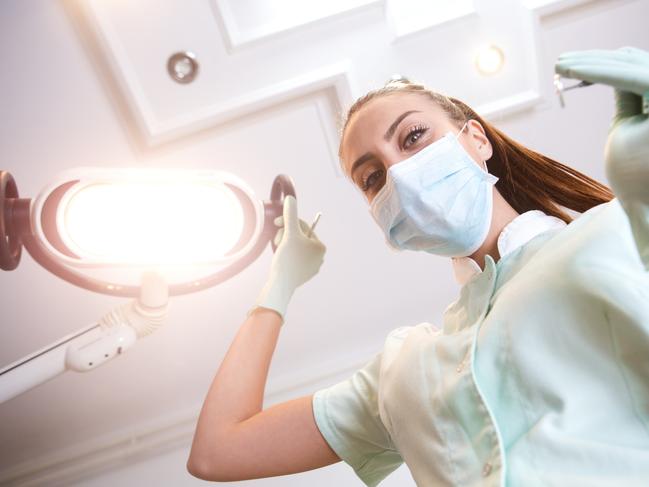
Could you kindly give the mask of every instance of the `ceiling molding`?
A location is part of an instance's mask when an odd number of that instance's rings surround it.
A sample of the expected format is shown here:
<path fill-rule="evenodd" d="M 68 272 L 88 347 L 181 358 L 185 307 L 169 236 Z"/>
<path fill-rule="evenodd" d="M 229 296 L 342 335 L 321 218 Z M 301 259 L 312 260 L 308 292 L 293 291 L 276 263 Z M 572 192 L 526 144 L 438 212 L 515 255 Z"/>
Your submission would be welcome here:
<path fill-rule="evenodd" d="M 392 43 L 407 39 L 414 35 L 425 32 L 451 22 L 463 20 L 469 17 L 478 17 L 473 0 L 456 0 L 452 2 L 445 0 L 386 0 L 385 14 L 388 27 L 392 34 Z M 418 12 L 417 17 L 410 14 L 414 10 Z"/>
<path fill-rule="evenodd" d="M 277 12 L 264 24 L 262 16 L 245 23 L 245 17 L 240 12 L 243 6 L 230 0 L 210 0 L 204 10 L 188 9 L 178 23 L 196 24 L 207 11 L 212 21 L 203 21 L 201 36 L 221 38 L 223 45 L 215 47 L 215 54 L 201 53 L 202 72 L 194 83 L 182 86 L 171 81 L 160 65 L 160 79 L 155 63 L 142 66 L 143 62 L 154 57 L 164 60 L 170 47 L 152 45 L 134 46 L 132 15 L 117 6 L 96 0 L 75 2 L 96 41 L 97 46 L 146 146 L 150 148 L 269 109 L 285 106 L 306 96 L 313 97 L 336 177 L 342 177 L 338 162 L 339 123 L 343 108 L 348 106 L 356 92 L 350 79 L 350 72 L 359 60 L 351 56 L 315 69 L 288 73 L 278 66 L 300 67 L 300 63 L 290 57 L 277 60 L 278 71 L 251 78 L 229 97 L 225 97 L 220 87 L 231 79 L 221 74 L 219 68 L 229 72 L 242 66 L 241 54 L 231 55 L 239 47 L 276 37 L 283 33 L 298 30 L 358 11 L 383 6 L 387 42 L 398 50 L 400 42 L 414 35 L 434 34 L 436 28 L 450 23 L 483 20 L 489 28 L 498 33 L 500 15 L 491 14 L 492 0 L 464 0 L 436 5 L 443 0 L 363 0 L 324 2 L 316 14 L 300 11 L 288 20 Z M 536 71 L 528 80 L 502 80 L 509 92 L 495 100 L 482 101 L 482 106 L 493 115 L 504 116 L 530 108 L 547 92 L 539 88 L 538 64 L 539 54 L 536 47 L 533 58 L 523 62 L 526 72 Z M 519 35 L 532 37 L 537 45 L 538 18 L 590 3 L 595 0 L 522 0 L 518 8 L 531 13 L 537 21 Z M 183 34 L 177 43 L 195 45 L 196 39 Z M 520 50 L 530 37 L 510 48 Z M 413 9 L 423 14 L 406 16 Z M 161 12 L 161 18 L 166 19 L 169 13 Z"/>
<path fill-rule="evenodd" d="M 356 12 L 382 6 L 384 0 L 339 0 L 316 4 L 298 1 L 284 7 L 285 11 L 276 12 L 275 17 L 266 18 L 264 22 L 246 26 L 236 13 L 237 9 L 233 4 L 234 0 L 211 0 L 217 21 L 222 28 L 224 41 L 228 53 L 232 54 L 242 48 L 258 42 L 299 29 L 324 23 L 336 18 Z M 249 0 L 243 7 L 252 7 Z M 242 0 L 238 0 L 234 5 L 242 5 Z M 257 5 L 257 11 L 264 5 Z M 320 6 L 320 13 L 315 7 Z"/>
<path fill-rule="evenodd" d="M 522 0 L 522 4 L 527 8 L 534 11 L 541 19 L 557 14 L 572 8 L 585 5 L 593 2 L 596 0 Z"/>
<path fill-rule="evenodd" d="M 532 109 L 543 101 L 543 97 L 535 90 L 528 90 L 496 100 L 492 102 L 478 106 L 475 111 L 483 117 L 490 119 L 498 119 L 527 111 Z"/>
<path fill-rule="evenodd" d="M 157 116 L 152 106 L 153 101 L 139 78 L 126 49 L 119 36 L 113 28 L 107 15 L 103 14 L 95 0 L 80 4 L 85 17 L 98 41 L 98 45 L 133 116 L 138 129 L 142 132 L 146 144 L 150 147 L 188 135 L 263 110 L 283 105 L 301 97 L 325 93 L 334 105 L 330 108 L 334 114 L 351 99 L 352 89 L 350 85 L 348 72 L 351 64 L 349 60 L 342 60 L 336 63 L 290 77 L 276 83 L 264 84 L 260 88 L 217 103 L 207 103 L 199 109 L 191 111 L 185 111 L 174 116 L 163 119 Z M 331 119 L 332 128 L 326 130 L 335 133 L 335 120 Z M 331 147 L 332 152 L 337 152 L 337 148 Z"/>
<path fill-rule="evenodd" d="M 267 109 L 290 103 L 295 100 L 308 96 L 324 95 L 331 104 L 330 108 L 333 114 L 349 103 L 352 96 L 352 87 L 349 74 L 350 61 L 342 62 L 299 75 L 231 99 L 227 102 L 208 105 L 201 109 L 164 121 L 150 120 L 149 138 L 152 144 L 156 144 L 190 134 L 208 127 L 222 124 Z M 335 130 L 335 119 L 329 119 L 327 130 Z"/>

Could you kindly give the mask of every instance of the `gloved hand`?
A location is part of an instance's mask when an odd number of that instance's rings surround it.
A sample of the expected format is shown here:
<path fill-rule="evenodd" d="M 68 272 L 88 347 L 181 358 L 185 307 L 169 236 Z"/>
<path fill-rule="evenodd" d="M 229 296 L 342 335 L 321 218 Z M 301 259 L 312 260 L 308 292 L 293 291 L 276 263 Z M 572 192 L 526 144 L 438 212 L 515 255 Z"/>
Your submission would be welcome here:
<path fill-rule="evenodd" d="M 649 52 L 632 47 L 625 47 L 615 50 L 593 50 L 569 52 L 560 55 L 555 66 L 555 72 L 561 76 L 609 85 L 615 88 L 616 110 L 609 132 L 605 152 L 606 174 L 613 190 L 623 204 L 625 199 L 649 203 L 649 101 Z"/>
<path fill-rule="evenodd" d="M 273 257 L 269 276 L 256 301 L 255 306 L 247 313 L 250 314 L 257 306 L 275 310 L 282 318 L 282 325 L 286 314 L 286 309 L 295 289 L 315 275 L 319 270 L 324 258 L 326 247 L 317 237 L 314 232 L 307 236 L 310 225 L 297 217 L 297 203 L 295 197 L 288 195 L 284 197 L 283 215 L 275 219 L 274 224 L 280 227 L 273 241 L 278 245 Z"/>

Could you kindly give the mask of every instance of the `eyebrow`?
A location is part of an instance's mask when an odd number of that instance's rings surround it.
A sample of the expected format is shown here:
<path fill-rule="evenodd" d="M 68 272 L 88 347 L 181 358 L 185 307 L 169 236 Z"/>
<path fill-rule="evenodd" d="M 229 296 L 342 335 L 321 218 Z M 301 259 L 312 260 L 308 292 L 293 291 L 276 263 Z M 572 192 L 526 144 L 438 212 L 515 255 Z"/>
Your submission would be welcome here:
<path fill-rule="evenodd" d="M 406 117 L 413 113 L 421 113 L 417 110 L 410 110 L 403 113 L 398 117 L 395 120 L 390 126 L 384 135 L 384 140 L 389 141 L 392 137 L 398 126 Z M 356 160 L 353 164 L 350 171 L 350 175 L 353 177 L 354 172 L 363 164 L 369 160 L 373 159 L 374 155 L 368 152 L 363 155 Z"/>
<path fill-rule="evenodd" d="M 415 110 L 411 110 L 405 112 L 398 117 L 390 126 L 384 135 L 384 140 L 389 141 L 393 135 L 401 121 L 409 115 L 413 113 L 418 113 L 421 111 Z"/>

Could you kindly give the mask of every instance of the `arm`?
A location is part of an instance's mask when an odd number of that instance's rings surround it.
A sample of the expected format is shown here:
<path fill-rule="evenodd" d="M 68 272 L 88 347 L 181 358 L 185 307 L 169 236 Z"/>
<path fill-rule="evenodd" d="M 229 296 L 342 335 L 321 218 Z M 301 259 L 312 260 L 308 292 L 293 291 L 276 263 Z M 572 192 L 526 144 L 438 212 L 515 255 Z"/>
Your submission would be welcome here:
<path fill-rule="evenodd" d="M 239 330 L 215 376 L 201 410 L 187 466 L 188 471 L 197 477 L 209 480 L 236 480 L 272 476 L 298 472 L 324 466 L 339 460 L 320 434 L 314 419 L 309 395 L 262 411 L 264 390 L 270 363 L 285 316 L 289 301 L 295 289 L 317 273 L 323 261 L 325 247 L 309 229 L 308 225 L 298 218 L 295 197 L 287 196 L 284 201 L 283 221 L 276 225 L 283 225 L 276 237 L 280 242 L 274 255 L 269 276 L 253 308 Z"/>
<path fill-rule="evenodd" d="M 610 128 L 605 151 L 606 173 L 615 194 L 627 215 L 640 257 L 646 269 L 649 269 L 649 52 L 631 47 L 625 47 L 614 51 L 596 50 L 564 53 L 559 58 L 554 70 L 560 75 L 596 83 L 606 84 L 615 87 L 616 112 Z"/>
<path fill-rule="evenodd" d="M 281 318 L 276 312 L 258 307 L 245 320 L 230 347 L 213 381 L 201 410 L 187 466 L 188 471 L 193 475 L 204 480 L 229 481 L 284 475 L 319 468 L 341 460 L 321 435 L 313 417 L 312 396 L 306 396 L 272 406 L 262 411 L 264 389 L 269 367 L 281 326 Z"/>

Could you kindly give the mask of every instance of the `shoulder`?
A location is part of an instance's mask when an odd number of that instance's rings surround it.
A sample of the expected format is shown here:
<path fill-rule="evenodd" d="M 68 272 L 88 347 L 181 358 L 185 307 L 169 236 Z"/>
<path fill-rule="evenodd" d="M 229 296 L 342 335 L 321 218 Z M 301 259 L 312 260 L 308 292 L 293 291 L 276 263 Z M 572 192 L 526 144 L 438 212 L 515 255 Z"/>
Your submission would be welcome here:
<path fill-rule="evenodd" d="M 535 288 L 541 287 L 552 293 L 552 287 L 557 290 L 570 288 L 577 291 L 600 295 L 603 299 L 608 300 L 607 295 L 601 293 L 602 286 L 610 287 L 615 283 L 625 289 L 628 285 L 637 286 L 639 282 L 646 283 L 647 275 L 642 265 L 639 253 L 634 241 L 630 223 L 618 199 L 614 199 L 593 207 L 578 216 L 564 228 L 539 243 L 539 249 L 525 262 L 516 284 L 519 290 L 524 281 Z"/>
<path fill-rule="evenodd" d="M 638 253 L 635 245 L 630 222 L 624 209 L 616 197 L 610 201 L 593 207 L 584 212 L 572 221 L 558 237 L 558 242 L 563 240 L 575 242 L 575 252 L 586 253 L 592 252 L 594 256 L 607 260 L 617 257 L 633 256 Z"/>
<path fill-rule="evenodd" d="M 386 338 L 386 343 L 401 342 L 407 339 L 410 335 L 424 333 L 428 334 L 437 332 L 440 328 L 430 322 L 422 322 L 416 325 L 402 326 L 394 329 L 389 332 Z"/>
<path fill-rule="evenodd" d="M 612 200 L 592 207 L 579 215 L 567 226 L 570 227 L 579 227 L 583 225 L 595 225 L 600 224 L 606 221 L 612 221 L 618 224 L 628 225 L 628 221 L 625 212 L 617 198 L 613 198 Z"/>
<path fill-rule="evenodd" d="M 523 256 L 527 251 L 527 258 L 536 253 L 534 260 L 544 260 L 557 258 L 573 260 L 578 256 L 580 261 L 587 260 L 589 256 L 601 258 L 603 253 L 611 254 L 611 249 L 615 249 L 615 253 L 623 252 L 632 242 L 631 228 L 627 217 L 618 200 L 615 198 L 610 201 L 594 206 L 577 216 L 567 225 L 557 231 L 543 233 L 524 245 Z"/>
<path fill-rule="evenodd" d="M 423 337 L 425 337 L 436 334 L 440 331 L 440 328 L 428 322 L 422 322 L 416 325 L 402 326 L 391 330 L 386 337 L 381 355 L 381 370 L 386 371 L 392 363 L 404 350 L 404 345 L 408 348 L 407 342 L 421 343 Z"/>

